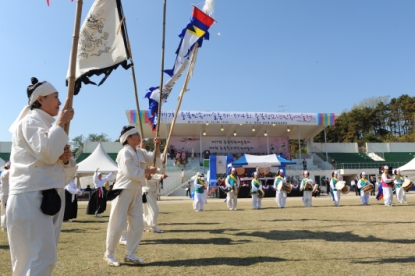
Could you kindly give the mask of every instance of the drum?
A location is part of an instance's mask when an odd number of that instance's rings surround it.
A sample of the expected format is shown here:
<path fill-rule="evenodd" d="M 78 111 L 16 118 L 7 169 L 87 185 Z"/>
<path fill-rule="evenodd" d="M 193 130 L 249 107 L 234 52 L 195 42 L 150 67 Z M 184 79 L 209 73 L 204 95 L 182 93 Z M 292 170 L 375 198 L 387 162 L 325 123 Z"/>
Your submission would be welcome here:
<path fill-rule="evenodd" d="M 286 183 L 288 184 L 282 185 L 281 190 L 286 192 L 287 194 L 291 192 L 292 190 L 292 184 L 290 183 Z"/>
<path fill-rule="evenodd" d="M 346 182 L 344 181 L 338 181 L 335 186 L 335 187 L 337 190 L 341 190 L 346 186 Z"/>
<path fill-rule="evenodd" d="M 374 190 L 374 186 L 371 184 L 369 184 L 363 187 L 362 188 L 362 189 L 365 193 L 370 192 L 373 190 Z"/>
<path fill-rule="evenodd" d="M 304 187 L 304 190 L 309 191 L 313 190 L 313 186 L 312 183 L 308 182 L 307 182 Z"/>
<path fill-rule="evenodd" d="M 402 187 L 407 193 L 414 185 L 413 182 L 408 179 L 406 179 L 403 184 Z"/>
<path fill-rule="evenodd" d="M 258 189 L 258 196 L 260 199 L 264 198 L 265 194 L 265 193 L 262 189 Z"/>

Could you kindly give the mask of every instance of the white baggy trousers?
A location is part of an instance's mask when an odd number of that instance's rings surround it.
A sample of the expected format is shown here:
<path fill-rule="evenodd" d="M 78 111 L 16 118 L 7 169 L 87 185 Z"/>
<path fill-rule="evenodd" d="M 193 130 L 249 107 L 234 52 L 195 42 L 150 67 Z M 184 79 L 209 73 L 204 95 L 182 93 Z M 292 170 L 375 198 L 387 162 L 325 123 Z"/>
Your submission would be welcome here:
<path fill-rule="evenodd" d="M 285 208 L 286 204 L 287 193 L 285 191 L 281 191 L 277 190 L 276 195 L 276 201 L 279 207 L 284 208 Z"/>
<path fill-rule="evenodd" d="M 404 189 L 402 188 L 396 188 L 396 197 L 398 201 L 398 202 L 402 203 L 406 202 L 406 193 Z"/>
<path fill-rule="evenodd" d="M 360 193 L 361 195 L 361 200 L 363 204 L 369 204 L 369 200 L 370 192 L 365 192 L 364 193 L 363 188 Z"/>
<path fill-rule="evenodd" d="M 44 215 L 40 208 L 43 197 L 42 191 L 31 192 L 9 195 L 6 214 L 7 218 L 7 230 L 10 248 L 11 259 L 12 263 L 13 275 L 51 275 L 57 259 L 57 248 L 62 225 L 65 206 L 65 199 L 64 188 L 56 189 L 61 199 L 61 210 L 54 216 Z"/>
<path fill-rule="evenodd" d="M 236 209 L 237 207 L 237 196 L 233 191 L 229 191 L 227 194 L 227 205 L 229 209 Z"/>
<path fill-rule="evenodd" d="M 148 226 L 152 228 L 156 228 L 157 226 L 157 222 L 159 210 L 157 202 L 157 192 L 155 191 L 149 191 L 146 196 L 147 202 L 148 203 L 143 203 L 143 211 L 144 211 L 143 215 L 144 221 Z"/>
<path fill-rule="evenodd" d="M 1 197 L 1 228 L 3 229 L 7 229 L 6 209 L 6 204 L 8 199 L 8 195 L 4 195 L 2 196 Z"/>
<path fill-rule="evenodd" d="M 127 242 L 126 250 L 126 255 L 130 255 L 134 254 L 141 240 L 143 233 L 143 229 L 144 221 L 143 223 L 142 190 L 141 189 L 124 189 L 119 196 L 116 197 L 111 203 L 111 211 L 108 225 L 106 243 L 106 249 L 105 256 L 113 258 L 115 257 L 115 251 L 123 231 L 127 226 L 127 234 L 126 238 Z M 128 228 L 127 225 L 127 220 L 128 222 Z"/>
<path fill-rule="evenodd" d="M 334 202 L 336 206 L 339 206 L 339 204 L 341 196 L 341 192 L 340 190 L 334 191 L 333 189 L 334 201 L 336 202 Z"/>
<path fill-rule="evenodd" d="M 194 195 L 194 205 L 193 203 L 194 210 L 198 210 L 200 206 L 200 210 L 204 210 L 205 196 L 205 194 L 203 193 L 199 193 L 195 192 Z"/>
<path fill-rule="evenodd" d="M 252 194 L 252 207 L 255 209 L 260 209 L 262 207 L 261 200 L 258 196 L 257 192 L 256 194 Z"/>
<path fill-rule="evenodd" d="M 384 204 L 387 206 L 389 206 L 393 204 L 393 195 L 392 188 L 390 187 L 382 187 L 383 191 L 384 200 Z"/>
<path fill-rule="evenodd" d="M 306 207 L 311 207 L 312 205 L 312 191 L 303 191 L 304 205 Z"/>

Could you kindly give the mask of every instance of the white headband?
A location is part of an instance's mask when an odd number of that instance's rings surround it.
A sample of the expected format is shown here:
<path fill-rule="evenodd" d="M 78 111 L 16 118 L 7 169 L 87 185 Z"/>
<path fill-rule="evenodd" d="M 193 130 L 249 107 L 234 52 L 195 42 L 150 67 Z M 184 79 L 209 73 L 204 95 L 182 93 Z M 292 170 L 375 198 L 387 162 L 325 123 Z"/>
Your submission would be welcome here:
<path fill-rule="evenodd" d="M 384 166 L 385 167 L 382 169 L 386 170 L 384 169 L 388 170 L 390 168 L 388 166 Z"/>
<path fill-rule="evenodd" d="M 31 95 L 29 99 L 29 105 L 25 106 L 16 119 L 10 127 L 8 132 L 14 133 L 14 131 L 18 124 L 23 118 L 29 114 L 30 106 L 36 101 L 39 96 L 46 96 L 51 94 L 57 92 L 56 88 L 53 87 L 49 82 L 45 82 L 36 88 Z"/>
<path fill-rule="evenodd" d="M 128 136 L 138 133 L 138 131 L 135 127 L 131 129 L 126 132 L 122 135 L 120 137 L 120 143 L 123 144 L 124 144 L 124 143 L 127 139 Z"/>
<path fill-rule="evenodd" d="M 258 176 L 258 173 L 256 172 L 254 172 L 254 176 Z"/>
<path fill-rule="evenodd" d="M 304 174 L 308 174 L 308 171 L 304 171 L 303 174 L 304 176 Z"/>
<path fill-rule="evenodd" d="M 231 171 L 236 171 L 236 169 L 234 168 L 232 168 Z"/>
<path fill-rule="evenodd" d="M 338 175 L 337 171 L 335 171 L 332 173 Z"/>
<path fill-rule="evenodd" d="M 362 175 L 366 175 L 366 173 L 364 172 L 362 172 Z"/>

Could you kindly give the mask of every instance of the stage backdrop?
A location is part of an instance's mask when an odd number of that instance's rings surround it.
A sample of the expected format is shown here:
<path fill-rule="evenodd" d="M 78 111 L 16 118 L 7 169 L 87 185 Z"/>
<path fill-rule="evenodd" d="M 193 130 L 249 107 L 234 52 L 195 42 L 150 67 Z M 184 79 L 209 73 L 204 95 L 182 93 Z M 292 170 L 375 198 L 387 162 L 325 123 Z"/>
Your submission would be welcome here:
<path fill-rule="evenodd" d="M 244 153 L 248 154 L 257 153 L 266 154 L 268 153 L 267 146 L 267 137 L 227 137 L 229 138 L 209 136 L 207 137 L 202 137 L 202 152 L 208 150 L 212 153 L 224 154 L 231 153 Z M 200 150 L 200 137 L 171 137 L 171 144 L 175 149 L 176 151 L 199 152 Z M 289 142 L 288 137 L 269 137 L 269 153 L 281 154 L 286 156 L 289 151 Z"/>
<path fill-rule="evenodd" d="M 283 113 L 261 112 L 228 112 L 189 111 L 180 111 L 176 123 L 179 124 L 203 124 L 207 123 L 214 124 L 261 124 L 292 125 L 322 125 L 331 126 L 335 125 L 336 114 L 332 113 Z M 161 111 L 161 124 L 169 124 L 173 121 L 174 111 Z M 130 124 L 137 124 L 137 114 L 135 110 L 127 110 L 126 114 Z M 143 124 L 147 122 L 152 115 L 148 111 L 144 111 L 140 111 Z"/>

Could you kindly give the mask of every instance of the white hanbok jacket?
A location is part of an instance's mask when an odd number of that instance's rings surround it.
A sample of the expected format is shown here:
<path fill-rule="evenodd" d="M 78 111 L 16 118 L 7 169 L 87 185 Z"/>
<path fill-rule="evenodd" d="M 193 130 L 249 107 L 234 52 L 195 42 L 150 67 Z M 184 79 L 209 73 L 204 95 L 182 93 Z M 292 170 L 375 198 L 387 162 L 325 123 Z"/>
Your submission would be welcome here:
<path fill-rule="evenodd" d="M 38 191 L 56 188 L 64 188 L 67 183 L 74 177 L 77 167 L 74 159 L 70 159 L 69 164 L 66 165 L 58 158 L 63 154 L 65 145 L 68 143 L 69 139 L 64 130 L 58 125 L 52 125 L 54 118 L 42 110 L 38 109 L 34 109 L 31 114 L 22 119 L 17 126 L 13 134 L 10 160 L 13 165 L 10 169 L 9 192 L 10 195 L 28 192 Z"/>
<path fill-rule="evenodd" d="M 147 152 L 146 150 L 140 149 L 134 150 L 131 146 L 127 144 L 119 152 L 117 156 L 116 162 L 118 163 L 118 171 L 115 183 L 113 189 L 142 189 L 142 186 L 146 185 L 145 172 L 146 166 L 150 166 L 153 165 L 154 152 Z"/>

